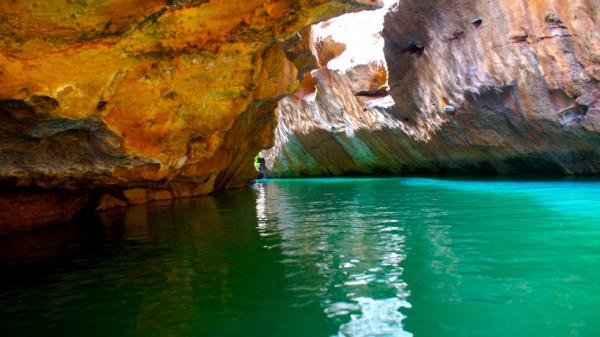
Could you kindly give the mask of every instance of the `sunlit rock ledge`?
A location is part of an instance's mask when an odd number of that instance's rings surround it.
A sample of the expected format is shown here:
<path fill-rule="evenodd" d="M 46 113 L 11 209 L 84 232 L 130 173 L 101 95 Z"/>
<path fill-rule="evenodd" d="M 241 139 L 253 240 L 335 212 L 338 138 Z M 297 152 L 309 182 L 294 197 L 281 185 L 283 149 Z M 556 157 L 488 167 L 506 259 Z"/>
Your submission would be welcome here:
<path fill-rule="evenodd" d="M 279 105 L 280 119 L 274 148 L 264 152 L 268 175 L 281 177 L 386 174 L 403 174 L 415 172 L 504 173 L 512 174 L 531 173 L 588 174 L 600 172 L 600 23 L 600 3 L 580 0 L 561 2 L 545 0 L 501 1 L 492 2 L 446 0 L 442 1 L 401 1 L 388 12 L 350 14 L 315 27 L 319 35 L 313 39 L 313 45 L 342 43 L 351 53 L 345 52 L 312 73 L 312 95 L 306 95 L 304 87 L 295 98 L 285 98 Z M 384 44 L 385 58 L 371 52 L 377 39 L 366 40 L 358 38 L 368 30 Z M 382 68 L 387 69 L 387 88 L 380 90 Z M 363 16 L 378 15 L 386 22 L 359 19 Z M 335 29 L 336 22 L 345 21 L 341 26 L 352 27 L 351 31 Z"/>
<path fill-rule="evenodd" d="M 298 69 L 286 56 L 282 45 L 307 25 L 348 12 L 377 8 L 379 0 L 318 0 L 228 1 L 208 0 L 186 1 L 157 0 L 49 1 L 18 0 L 0 2 L 0 184 L 0 233 L 66 220 L 83 206 L 101 209 L 150 201 L 206 194 L 215 191 L 244 185 L 256 176 L 252 161 L 257 152 L 271 145 L 275 124 L 274 111 L 279 99 L 296 90 Z M 54 210 L 64 204 L 70 205 L 62 213 Z"/>

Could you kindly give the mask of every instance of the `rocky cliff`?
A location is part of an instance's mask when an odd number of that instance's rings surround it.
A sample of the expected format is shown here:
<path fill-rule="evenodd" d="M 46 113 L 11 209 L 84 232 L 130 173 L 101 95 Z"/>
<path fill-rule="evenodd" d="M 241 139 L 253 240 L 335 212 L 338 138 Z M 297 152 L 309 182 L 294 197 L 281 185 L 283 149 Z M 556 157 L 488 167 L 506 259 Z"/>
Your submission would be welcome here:
<path fill-rule="evenodd" d="M 0 2 L 0 233 L 66 220 L 83 206 L 101 209 L 156 200 L 206 194 L 214 191 L 243 185 L 256 176 L 252 161 L 258 151 L 271 145 L 275 123 L 274 110 L 279 99 L 297 88 L 298 69 L 284 51 L 284 43 L 309 24 L 347 12 L 376 8 L 378 0 L 127 0 L 46 1 L 17 0 Z"/>
<path fill-rule="evenodd" d="M 276 144 L 263 154 L 270 176 L 337 175 L 422 172 L 557 173 L 596 173 L 600 172 L 600 4 L 596 1 L 519 0 L 515 1 L 435 0 L 403 1 L 385 0 L 386 9 L 352 14 L 309 28 L 304 27 L 340 14 L 380 6 L 377 0 L 128 0 L 43 1 L 17 0 L 0 2 L 0 234 L 69 219 L 81 208 L 99 209 L 202 194 L 243 185 L 256 176 L 252 163 L 256 152 Z"/>
<path fill-rule="evenodd" d="M 321 64 L 322 68 L 312 73 L 313 96 L 301 94 L 283 100 L 279 106 L 281 118 L 276 133 L 276 147 L 264 153 L 270 176 L 326 175 L 421 172 L 512 173 L 546 173 L 579 174 L 600 172 L 600 7 L 599 1 L 508 0 L 494 1 L 456 0 L 401 1 L 386 14 L 381 38 L 384 42 L 385 59 L 377 56 L 342 69 Z M 387 70 L 389 88 L 381 87 L 382 67 Z M 330 39 L 337 40 L 334 31 Z"/>

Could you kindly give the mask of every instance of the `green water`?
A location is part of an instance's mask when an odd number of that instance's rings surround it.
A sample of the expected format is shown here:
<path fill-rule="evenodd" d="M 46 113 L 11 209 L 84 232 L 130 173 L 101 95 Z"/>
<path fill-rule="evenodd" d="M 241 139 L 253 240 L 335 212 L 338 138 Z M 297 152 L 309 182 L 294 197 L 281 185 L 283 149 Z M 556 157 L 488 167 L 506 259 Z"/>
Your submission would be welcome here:
<path fill-rule="evenodd" d="M 517 337 L 522 336 L 600 336 L 600 180 L 531 181 L 412 179 L 352 179 L 272 181 L 256 183 L 252 188 L 168 204 L 155 204 L 114 211 L 62 226 L 0 240 L 0 336 L 272 336 L 276 337 L 315 336 Z"/>

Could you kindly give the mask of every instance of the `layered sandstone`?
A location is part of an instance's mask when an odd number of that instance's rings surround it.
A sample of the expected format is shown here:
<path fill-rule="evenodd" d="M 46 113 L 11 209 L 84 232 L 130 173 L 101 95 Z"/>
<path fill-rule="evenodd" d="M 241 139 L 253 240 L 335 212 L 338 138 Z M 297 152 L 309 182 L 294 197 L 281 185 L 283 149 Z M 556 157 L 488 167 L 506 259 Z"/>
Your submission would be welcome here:
<path fill-rule="evenodd" d="M 81 206 L 84 199 L 100 208 L 202 194 L 243 185 L 256 176 L 252 163 L 257 152 L 271 145 L 275 123 L 274 110 L 279 99 L 296 89 L 298 69 L 287 57 L 283 44 L 303 28 L 315 22 L 346 12 L 375 8 L 378 0 L 188 0 L 135 0 L 51 1 L 16 0 L 0 2 L 0 207 L 3 212 L 13 212 L 14 217 L 0 217 L 0 228 L 19 228 L 17 208 L 13 208 L 14 200 L 35 200 L 35 206 L 24 208 L 31 218 L 40 217 L 40 225 L 67 218 L 74 212 L 53 213 L 65 216 L 43 217 L 64 200 L 72 200 L 71 205 Z M 47 208 L 42 207 L 44 196 L 48 196 Z M 26 227 L 36 226 L 33 220 Z"/>
<path fill-rule="evenodd" d="M 386 91 L 372 92 L 371 79 L 376 78 L 382 59 L 373 59 L 343 70 L 326 68 L 315 73 L 316 96 L 307 99 L 286 99 L 280 104 L 281 122 L 277 130 L 277 145 L 265 154 L 271 176 L 324 175 L 422 172 L 511 173 L 546 173 L 579 174 L 600 172 L 600 7 L 598 1 L 505 0 L 489 2 L 469 0 L 401 1 L 386 15 L 382 37 L 385 42 L 385 63 L 389 72 L 390 97 L 376 97 Z"/>

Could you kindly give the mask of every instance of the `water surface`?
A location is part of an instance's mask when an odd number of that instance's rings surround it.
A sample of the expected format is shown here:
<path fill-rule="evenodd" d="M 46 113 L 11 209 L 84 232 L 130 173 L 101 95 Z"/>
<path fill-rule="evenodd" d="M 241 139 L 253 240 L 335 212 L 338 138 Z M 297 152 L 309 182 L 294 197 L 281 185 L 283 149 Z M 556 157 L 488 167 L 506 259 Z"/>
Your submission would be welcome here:
<path fill-rule="evenodd" d="M 533 181 L 406 179 L 329 179 L 263 181 L 245 190 L 163 204 L 153 204 L 108 212 L 70 224 L 0 239 L 0 336 L 312 336 L 390 336 L 441 337 L 600 336 L 600 182 L 592 180 Z"/>

